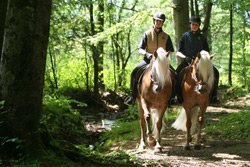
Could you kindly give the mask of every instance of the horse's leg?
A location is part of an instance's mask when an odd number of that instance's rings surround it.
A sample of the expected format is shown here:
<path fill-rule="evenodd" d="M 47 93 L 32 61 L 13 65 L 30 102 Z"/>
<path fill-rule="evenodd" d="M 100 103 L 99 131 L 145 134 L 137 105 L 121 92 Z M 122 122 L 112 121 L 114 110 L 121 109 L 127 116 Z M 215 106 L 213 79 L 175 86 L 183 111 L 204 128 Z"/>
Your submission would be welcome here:
<path fill-rule="evenodd" d="M 157 130 L 156 141 L 155 152 L 162 152 L 162 148 L 160 144 L 161 140 L 160 133 L 161 133 L 162 123 L 163 117 L 166 110 L 164 106 L 164 111 L 163 109 L 159 110 L 158 111 L 158 120 L 156 124 Z"/>
<path fill-rule="evenodd" d="M 145 149 L 146 145 L 145 144 L 145 124 L 144 113 L 142 107 L 141 102 L 138 102 L 138 111 L 140 119 L 141 134 L 141 137 L 139 149 Z"/>
<path fill-rule="evenodd" d="M 207 106 L 202 106 L 200 109 L 200 113 L 198 119 L 198 130 L 196 139 L 194 147 L 194 149 L 199 150 L 201 149 L 201 145 L 200 141 L 201 137 L 201 133 L 202 125 L 204 121 L 204 115 L 206 111 Z"/>
<path fill-rule="evenodd" d="M 186 143 L 184 147 L 183 146 L 183 150 L 190 150 L 190 145 L 188 144 L 192 141 L 191 132 L 191 124 L 192 126 L 191 117 L 191 109 L 185 108 L 187 121 L 186 122 L 186 127 L 187 129 L 186 136 L 187 134 L 186 139 Z"/>
<path fill-rule="evenodd" d="M 152 131 L 150 127 L 150 115 L 149 108 L 148 108 L 146 103 L 144 99 L 142 97 L 141 102 L 142 102 L 142 106 L 144 113 L 144 118 L 146 122 L 147 130 L 148 140 L 149 146 L 155 146 L 156 142 L 155 144 L 155 140 L 152 135 Z"/>

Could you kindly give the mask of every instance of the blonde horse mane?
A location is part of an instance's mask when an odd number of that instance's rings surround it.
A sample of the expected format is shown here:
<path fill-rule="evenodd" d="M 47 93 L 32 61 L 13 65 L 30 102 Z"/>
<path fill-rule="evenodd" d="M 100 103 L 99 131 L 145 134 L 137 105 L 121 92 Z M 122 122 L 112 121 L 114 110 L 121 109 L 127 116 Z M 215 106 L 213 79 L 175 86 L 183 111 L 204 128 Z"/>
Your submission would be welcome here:
<path fill-rule="evenodd" d="M 162 48 L 158 48 L 156 52 L 157 52 L 157 57 L 154 61 L 152 65 L 152 75 L 155 81 L 159 83 L 163 88 L 164 86 L 166 81 L 170 81 L 169 68 L 169 60 L 167 56 L 167 52 Z"/>
<path fill-rule="evenodd" d="M 214 82 L 214 78 L 213 65 L 208 52 L 203 50 L 203 51 L 200 52 L 201 57 L 199 62 L 198 64 L 198 68 L 199 72 L 203 79 L 203 82 L 205 82 L 209 85 L 208 86 L 210 89 L 211 91 Z"/>

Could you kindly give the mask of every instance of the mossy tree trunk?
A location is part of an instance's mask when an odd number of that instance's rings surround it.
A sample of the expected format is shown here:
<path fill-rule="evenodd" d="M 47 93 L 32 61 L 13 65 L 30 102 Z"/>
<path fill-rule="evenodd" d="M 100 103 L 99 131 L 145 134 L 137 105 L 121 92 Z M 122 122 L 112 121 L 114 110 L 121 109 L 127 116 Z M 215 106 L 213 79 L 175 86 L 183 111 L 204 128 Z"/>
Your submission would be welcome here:
<path fill-rule="evenodd" d="M 7 6 L 7 1 L 9 0 L 1 0 L 0 3 L 0 59 L 1 57 L 2 50 L 3 40 L 4 28 L 6 16 Z"/>
<path fill-rule="evenodd" d="M 41 139 L 38 131 L 40 123 L 39 122 L 42 111 L 43 88 L 47 49 L 49 32 L 51 7 L 52 1 L 50 0 L 9 0 L 7 10 L 2 58 L 0 64 L 0 92 L 1 100 L 4 101 L 4 107 L 0 112 L 0 135 L 1 139 L 6 138 L 17 138 L 22 141 L 18 150 L 8 148 L 4 150 L 9 154 L 20 152 L 25 155 L 35 156 L 40 154 L 43 150 Z"/>
<path fill-rule="evenodd" d="M 174 31 L 175 36 L 175 40 L 176 48 L 177 48 L 179 41 L 179 40 L 181 36 L 184 32 L 188 31 L 189 27 L 189 11 L 188 0 L 172 0 L 173 12 Z M 179 59 L 177 56 L 177 64 L 178 66 L 181 62 L 182 61 L 180 57 Z"/>

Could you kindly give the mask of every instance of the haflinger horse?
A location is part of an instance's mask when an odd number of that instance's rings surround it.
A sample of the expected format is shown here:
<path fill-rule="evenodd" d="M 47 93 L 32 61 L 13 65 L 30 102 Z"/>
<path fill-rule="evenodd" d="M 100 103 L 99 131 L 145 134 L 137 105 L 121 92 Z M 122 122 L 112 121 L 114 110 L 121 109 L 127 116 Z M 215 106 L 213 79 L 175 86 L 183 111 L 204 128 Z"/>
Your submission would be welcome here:
<path fill-rule="evenodd" d="M 201 149 L 201 145 L 200 141 L 201 137 L 201 131 L 202 125 L 204 121 L 204 115 L 206 111 L 207 107 L 209 103 L 210 92 L 212 88 L 214 81 L 214 76 L 212 60 L 215 54 L 211 56 L 208 52 L 203 50 L 197 54 L 197 56 L 190 66 L 185 69 L 186 73 L 184 82 L 182 86 L 183 107 L 177 119 L 172 125 L 175 129 L 180 130 L 186 131 L 186 143 L 183 149 L 186 150 L 190 150 L 190 146 L 189 144 L 192 140 L 191 134 L 193 134 L 196 128 L 198 121 L 198 129 L 195 143 L 193 148 L 198 150 Z"/>
<path fill-rule="evenodd" d="M 162 150 L 160 143 L 161 139 L 160 136 L 161 130 L 164 125 L 163 117 L 168 105 L 168 102 L 171 96 L 172 92 L 172 78 L 174 77 L 170 69 L 169 61 L 168 56 L 171 55 L 162 48 L 158 48 L 154 53 L 149 66 L 146 71 L 142 79 L 142 83 L 138 87 L 137 100 L 138 98 L 138 110 L 140 118 L 141 135 L 141 139 L 139 149 L 143 149 L 146 147 L 145 140 L 145 124 L 147 128 L 148 143 L 150 147 L 155 147 L 155 152 L 161 152 Z M 150 125 L 150 119 L 152 118 L 152 131 Z"/>

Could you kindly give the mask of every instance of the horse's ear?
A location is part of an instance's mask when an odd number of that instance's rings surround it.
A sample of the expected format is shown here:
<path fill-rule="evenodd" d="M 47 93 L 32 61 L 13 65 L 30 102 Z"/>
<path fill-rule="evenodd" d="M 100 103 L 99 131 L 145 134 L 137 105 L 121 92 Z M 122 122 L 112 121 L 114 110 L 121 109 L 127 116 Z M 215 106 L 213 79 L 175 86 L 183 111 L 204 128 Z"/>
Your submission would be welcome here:
<path fill-rule="evenodd" d="M 166 55 L 166 57 L 169 57 L 171 54 L 171 52 L 167 52 Z"/>
<path fill-rule="evenodd" d="M 201 57 L 201 55 L 199 51 L 197 54 L 198 59 L 202 58 Z"/>
<path fill-rule="evenodd" d="M 216 54 L 215 52 L 214 54 L 210 56 L 210 59 L 211 61 Z"/>
<path fill-rule="evenodd" d="M 158 55 L 157 56 L 157 51 L 153 51 L 155 52 L 153 54 L 156 59 Z"/>

